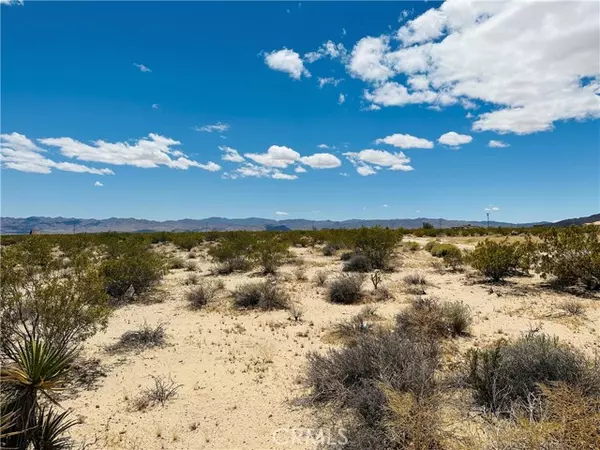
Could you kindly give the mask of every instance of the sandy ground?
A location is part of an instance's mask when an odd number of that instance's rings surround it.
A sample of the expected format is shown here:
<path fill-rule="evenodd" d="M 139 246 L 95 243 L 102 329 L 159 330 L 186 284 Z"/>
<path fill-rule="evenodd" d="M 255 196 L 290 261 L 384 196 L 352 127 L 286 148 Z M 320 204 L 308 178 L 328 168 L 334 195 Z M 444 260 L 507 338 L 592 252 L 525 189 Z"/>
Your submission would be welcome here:
<path fill-rule="evenodd" d="M 69 393 L 62 405 L 73 410 L 84 422 L 73 430 L 74 439 L 88 444 L 88 448 L 145 449 L 282 449 L 315 448 L 315 440 L 294 439 L 295 429 L 318 427 L 319 410 L 299 401 L 307 394 L 301 382 L 308 351 L 324 351 L 331 346 L 324 338 L 332 324 L 356 314 L 363 306 L 332 305 L 325 300 L 325 288 L 316 286 L 312 279 L 317 271 L 327 271 L 334 277 L 340 273 L 342 264 L 337 257 L 324 257 L 318 249 L 294 248 L 293 252 L 306 272 L 307 281 L 296 280 L 297 263 L 282 267 L 279 274 L 280 284 L 304 312 L 301 322 L 292 321 L 287 311 L 265 312 L 235 312 L 229 307 L 230 293 L 224 291 L 214 306 L 195 312 L 188 308 L 184 295 L 192 288 L 184 283 L 191 272 L 185 269 L 171 270 L 160 285 L 165 295 L 163 303 L 130 305 L 116 310 L 105 332 L 99 333 L 85 344 L 85 354 L 103 374 L 88 388 Z M 384 275 L 384 283 L 392 292 L 395 299 L 376 303 L 379 315 L 389 318 L 406 306 L 411 296 L 405 292 L 403 277 L 412 273 L 423 273 L 431 284 L 426 293 L 441 300 L 463 301 L 471 308 L 474 319 L 472 337 L 457 339 L 458 359 L 469 347 L 486 345 L 502 337 L 515 337 L 532 328 L 555 335 L 590 354 L 600 349 L 600 301 L 554 292 L 544 288 L 538 277 L 513 278 L 504 284 L 490 288 L 471 273 L 441 273 L 431 266 L 436 259 L 423 250 L 413 253 L 399 251 L 396 272 Z M 167 335 L 165 347 L 116 354 L 108 352 L 105 347 L 115 343 L 124 332 L 135 329 L 146 322 L 150 325 L 164 324 Z M 175 397 L 164 405 L 138 411 L 131 405 L 142 390 L 152 385 L 154 376 L 169 377 L 180 386 Z M 197 248 L 196 271 L 202 279 L 222 279 L 229 292 L 242 283 L 261 280 L 258 275 L 244 274 L 216 277 L 209 275 L 212 262 Z M 566 317 L 559 307 L 566 300 L 576 300 L 585 307 L 585 318 Z M 186 259 L 188 253 L 169 247 L 162 251 L 175 252 Z M 473 243 L 458 242 L 462 248 L 471 248 Z M 424 244 L 428 239 L 406 238 Z M 371 283 L 367 279 L 364 290 L 372 290 Z"/>

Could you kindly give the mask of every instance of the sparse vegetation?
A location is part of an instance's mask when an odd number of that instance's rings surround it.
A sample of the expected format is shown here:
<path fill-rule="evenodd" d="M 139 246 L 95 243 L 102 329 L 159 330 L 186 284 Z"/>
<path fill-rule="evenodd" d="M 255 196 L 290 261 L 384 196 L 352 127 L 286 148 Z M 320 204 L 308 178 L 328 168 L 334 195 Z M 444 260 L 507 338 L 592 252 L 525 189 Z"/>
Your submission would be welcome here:
<path fill-rule="evenodd" d="M 109 350 L 115 352 L 124 351 L 139 350 L 147 348 L 163 346 L 165 343 L 165 333 L 163 324 L 159 324 L 155 327 L 152 327 L 145 322 L 137 330 L 127 331 L 120 337 L 119 341 L 110 347 Z"/>
<path fill-rule="evenodd" d="M 195 309 L 199 309 L 205 306 L 210 302 L 214 300 L 219 290 L 223 289 L 218 283 L 211 280 L 212 281 L 206 281 L 192 288 L 186 295 L 187 300 L 191 308 Z"/>
<path fill-rule="evenodd" d="M 352 304 L 360 302 L 363 297 L 362 286 L 365 279 L 364 275 L 360 274 L 353 274 L 351 275 L 344 275 L 332 281 L 329 286 L 328 294 L 328 300 L 333 303 L 346 304 Z"/>
<path fill-rule="evenodd" d="M 274 239 L 260 241 L 253 245 L 251 253 L 251 257 L 257 265 L 259 265 L 263 274 L 274 274 L 283 263 L 288 254 L 288 247 L 287 243 L 278 241 Z"/>
<path fill-rule="evenodd" d="M 585 316 L 585 309 L 581 302 L 577 300 L 566 300 L 560 304 L 560 308 L 566 315 L 573 316 Z"/>
<path fill-rule="evenodd" d="M 415 274 L 411 274 L 404 276 L 403 280 L 406 285 L 413 286 L 426 286 L 428 283 L 426 278 L 423 274 L 413 273 Z"/>
<path fill-rule="evenodd" d="M 178 390 L 182 385 L 176 383 L 170 378 L 159 376 L 153 378 L 155 384 L 151 387 L 146 389 L 133 401 L 133 405 L 136 410 L 141 411 L 145 410 L 153 406 L 158 405 L 164 406 L 166 402 L 176 396 Z"/>
<path fill-rule="evenodd" d="M 397 315 L 396 320 L 396 327 L 404 332 L 421 336 L 425 338 L 438 338 L 459 336 L 468 334 L 472 320 L 469 308 L 461 302 L 447 302 L 441 303 L 435 299 L 419 297 L 415 297 L 408 308 Z"/>
<path fill-rule="evenodd" d="M 331 337 L 342 342 L 346 345 L 355 345 L 361 337 L 368 333 L 373 332 L 376 328 L 376 322 L 381 320 L 374 307 L 368 305 L 363 307 L 359 313 L 349 319 L 341 321 L 335 325 L 331 333 Z"/>
<path fill-rule="evenodd" d="M 234 292 L 234 304 L 236 308 L 270 310 L 288 308 L 290 301 L 288 295 L 276 285 L 276 283 L 270 280 L 242 285 Z"/>
<path fill-rule="evenodd" d="M 328 277 L 328 273 L 323 271 L 318 271 L 315 275 L 314 281 L 317 286 L 324 286 L 327 281 Z"/>
<path fill-rule="evenodd" d="M 344 272 L 353 272 L 366 273 L 372 270 L 372 266 L 367 257 L 361 254 L 355 254 L 344 264 L 343 269 Z"/>

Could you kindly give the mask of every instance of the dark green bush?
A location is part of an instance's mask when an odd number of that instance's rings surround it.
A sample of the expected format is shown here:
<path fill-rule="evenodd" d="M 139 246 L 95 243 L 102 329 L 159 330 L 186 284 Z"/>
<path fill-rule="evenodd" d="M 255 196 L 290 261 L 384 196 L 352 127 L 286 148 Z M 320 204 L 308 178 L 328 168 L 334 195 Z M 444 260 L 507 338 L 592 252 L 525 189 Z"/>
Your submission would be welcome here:
<path fill-rule="evenodd" d="M 459 248 L 452 244 L 447 244 L 437 243 L 432 246 L 429 250 L 432 256 L 442 258 L 448 255 L 454 254 L 454 255 L 458 254 L 460 255 L 461 253 Z"/>
<path fill-rule="evenodd" d="M 345 252 L 340 255 L 340 260 L 343 261 L 348 261 L 354 256 L 355 256 L 354 252 Z"/>
<path fill-rule="evenodd" d="M 289 296 L 272 281 L 268 280 L 262 282 L 246 284 L 238 287 L 234 293 L 234 306 L 238 308 L 267 310 L 284 309 L 288 308 L 290 304 Z"/>
<path fill-rule="evenodd" d="M 540 271 L 543 276 L 552 275 L 556 284 L 562 286 L 570 286 L 579 284 L 588 289 L 600 289 L 600 231 L 598 226 L 587 226 L 583 227 L 571 227 L 564 229 L 552 229 L 542 236 L 542 242 L 540 246 Z"/>
<path fill-rule="evenodd" d="M 468 256 L 469 263 L 485 277 L 494 281 L 500 281 L 509 276 L 518 274 L 528 269 L 527 265 L 529 260 L 526 256 L 528 249 L 517 242 L 512 243 L 506 242 L 499 243 L 487 239 L 483 242 L 478 243 L 475 249 Z"/>
<path fill-rule="evenodd" d="M 356 253 L 365 256 L 373 269 L 388 270 L 391 257 L 397 243 L 401 240 L 402 236 L 395 230 L 378 227 L 372 228 L 362 228 L 357 231 L 356 240 Z"/>
<path fill-rule="evenodd" d="M 253 245 L 250 255 L 251 259 L 260 267 L 263 274 L 274 274 L 283 263 L 289 252 L 287 243 L 274 239 L 273 239 L 259 241 Z"/>
<path fill-rule="evenodd" d="M 360 274 L 354 274 L 350 275 L 344 275 L 332 281 L 329 286 L 327 295 L 330 302 L 341 304 L 352 304 L 360 302 L 363 297 L 362 286 L 365 279 L 364 275 Z"/>
<path fill-rule="evenodd" d="M 485 350 L 471 350 L 467 357 L 470 370 L 467 381 L 473 389 L 476 401 L 495 412 L 509 413 L 513 407 L 525 406 L 531 403 L 533 399 L 541 395 L 540 385 L 561 382 L 576 386 L 589 395 L 600 395 L 600 365 L 587 359 L 584 354 L 566 345 L 559 343 L 558 338 L 543 334 L 529 333 L 514 342 L 504 341 L 498 342 L 495 347 Z"/>
<path fill-rule="evenodd" d="M 368 272 L 372 270 L 372 266 L 370 260 L 365 256 L 361 254 L 355 254 L 344 264 L 343 269 L 344 272 L 357 272 L 364 273 Z"/>

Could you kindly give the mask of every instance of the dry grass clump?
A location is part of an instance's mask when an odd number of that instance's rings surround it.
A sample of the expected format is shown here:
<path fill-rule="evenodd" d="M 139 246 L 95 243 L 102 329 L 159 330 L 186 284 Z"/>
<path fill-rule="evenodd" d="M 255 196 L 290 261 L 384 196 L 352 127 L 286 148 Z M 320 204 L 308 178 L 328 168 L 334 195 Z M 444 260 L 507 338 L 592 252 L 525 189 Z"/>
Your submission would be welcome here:
<path fill-rule="evenodd" d="M 381 320 L 381 316 L 378 315 L 375 307 L 368 305 L 363 307 L 360 312 L 349 319 L 344 320 L 334 325 L 333 329 L 329 335 L 332 340 L 343 343 L 345 345 L 355 345 L 361 337 L 369 333 L 372 333 L 376 328 L 376 322 Z"/>
<path fill-rule="evenodd" d="M 328 273 L 324 271 L 317 271 L 315 275 L 314 280 L 315 284 L 320 287 L 324 286 L 328 278 Z"/>
<path fill-rule="evenodd" d="M 198 273 L 189 273 L 184 283 L 187 285 L 196 285 L 199 283 L 200 279 L 200 277 Z"/>
<path fill-rule="evenodd" d="M 585 308 L 580 301 L 576 300 L 567 300 L 560 304 L 559 308 L 567 315 L 572 316 L 576 316 L 580 317 L 585 315 Z"/>
<path fill-rule="evenodd" d="M 160 376 L 156 377 L 153 377 L 154 381 L 154 386 L 146 389 L 137 397 L 133 400 L 133 405 L 136 410 L 141 411 L 145 410 L 154 405 L 159 405 L 164 406 L 166 402 L 176 396 L 178 390 L 182 385 L 176 383 L 170 378 Z"/>
<path fill-rule="evenodd" d="M 196 270 L 197 269 L 197 265 L 195 261 L 189 260 L 187 261 L 185 261 L 184 266 L 185 269 L 192 272 Z"/>
<path fill-rule="evenodd" d="M 164 324 L 159 324 L 155 327 L 152 327 L 145 322 L 138 329 L 125 332 L 120 338 L 118 342 L 109 347 L 108 350 L 112 352 L 119 352 L 135 350 L 140 350 L 148 348 L 164 346 L 165 342 L 165 337 Z"/>
<path fill-rule="evenodd" d="M 222 281 L 217 282 L 210 280 L 212 281 L 206 281 L 194 287 L 186 294 L 186 298 L 191 308 L 196 309 L 202 308 L 210 302 L 214 300 L 219 290 L 223 289 Z"/>
<path fill-rule="evenodd" d="M 350 275 L 343 275 L 334 280 L 330 283 L 327 295 L 329 301 L 333 303 L 344 304 L 354 304 L 360 302 L 363 298 L 362 286 L 366 277 L 361 274 L 352 274 Z"/>
<path fill-rule="evenodd" d="M 245 272 L 251 269 L 252 265 L 250 261 L 244 257 L 232 257 L 216 264 L 212 269 L 212 273 L 215 275 L 228 275 L 235 272 Z"/>
<path fill-rule="evenodd" d="M 406 275 L 403 279 L 403 280 L 406 285 L 413 286 L 426 286 L 428 283 L 425 276 L 424 275 L 415 273 L 416 274 L 412 274 Z"/>
<path fill-rule="evenodd" d="M 418 335 L 427 338 L 438 338 L 462 336 L 468 334 L 472 319 L 469 308 L 461 302 L 448 302 L 440 303 L 435 299 L 419 297 L 415 297 L 408 308 L 396 316 L 396 325 L 398 329 L 408 333 Z"/>
<path fill-rule="evenodd" d="M 294 271 L 294 275 L 297 281 L 305 281 L 308 279 L 306 273 L 306 272 L 303 266 L 298 266 Z"/>
<path fill-rule="evenodd" d="M 246 284 L 239 286 L 234 293 L 234 307 L 241 309 L 255 309 L 266 310 L 285 309 L 289 307 L 290 303 L 288 294 L 279 288 L 276 283 L 270 280 L 266 281 Z"/>
<path fill-rule="evenodd" d="M 467 381 L 474 391 L 475 400 L 493 412 L 509 415 L 516 408 L 526 408 L 540 399 L 542 392 L 539 385 L 560 382 L 565 383 L 580 390 L 586 395 L 600 396 L 600 361 L 590 361 L 583 353 L 560 342 L 557 337 L 529 332 L 516 341 L 500 341 L 493 347 L 489 349 L 470 351 L 467 357 L 470 369 Z"/>
<path fill-rule="evenodd" d="M 169 260 L 168 265 L 170 269 L 183 269 L 185 266 L 185 262 L 182 258 L 178 257 L 174 257 Z"/>

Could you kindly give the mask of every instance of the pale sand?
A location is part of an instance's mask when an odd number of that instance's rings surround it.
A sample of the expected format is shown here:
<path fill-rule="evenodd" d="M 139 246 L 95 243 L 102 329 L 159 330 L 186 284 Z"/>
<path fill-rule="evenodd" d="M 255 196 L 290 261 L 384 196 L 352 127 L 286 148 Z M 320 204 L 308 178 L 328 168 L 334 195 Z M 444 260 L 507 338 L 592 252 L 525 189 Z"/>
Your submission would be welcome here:
<path fill-rule="evenodd" d="M 345 306 L 329 304 L 325 299 L 325 288 L 314 286 L 313 277 L 321 269 L 339 275 L 342 264 L 337 257 L 324 257 L 318 249 L 294 248 L 293 252 L 303 261 L 308 281 L 296 281 L 294 274 L 297 265 L 286 265 L 280 271 L 281 284 L 304 311 L 303 322 L 290 321 L 288 312 L 235 312 L 229 307 L 230 295 L 225 291 L 215 306 L 199 311 L 188 310 L 184 294 L 192 288 L 183 284 L 189 273 L 184 269 L 172 270 L 161 283 L 166 295 L 164 303 L 126 306 L 115 311 L 105 332 L 99 333 L 85 344 L 85 356 L 99 359 L 106 376 L 99 379 L 96 390 L 81 391 L 60 403 L 83 419 L 83 423 L 75 428 L 72 434 L 77 441 L 92 444 L 89 448 L 144 449 L 277 449 L 315 448 L 314 442 L 292 442 L 290 428 L 314 428 L 318 426 L 317 417 L 322 410 L 297 402 L 308 393 L 300 382 L 306 363 L 306 352 L 323 351 L 330 347 L 322 338 L 332 324 L 357 313 L 363 306 Z M 462 301 L 469 305 L 474 316 L 473 337 L 455 340 L 459 348 L 458 361 L 468 348 L 487 345 L 501 337 L 517 337 L 532 327 L 557 336 L 590 354 L 600 349 L 600 302 L 596 299 L 582 299 L 541 289 L 539 278 L 511 278 L 509 284 L 496 287 L 489 294 L 489 285 L 478 283 L 471 272 L 438 274 L 430 265 L 435 259 L 426 252 L 404 253 L 399 250 L 398 255 L 402 262 L 395 273 L 384 274 L 384 284 L 393 292 L 395 299 L 377 304 L 379 314 L 390 319 L 408 303 L 410 296 L 404 292 L 403 277 L 410 273 L 424 273 L 432 285 L 426 293 L 442 300 Z M 104 347 L 116 342 L 124 332 L 135 329 L 145 321 L 152 326 L 164 322 L 167 334 L 167 346 L 124 354 L 109 354 Z M 157 406 L 141 412 L 132 409 L 131 399 L 153 383 L 152 376 L 169 376 L 181 386 L 176 397 L 163 407 Z M 230 291 L 240 284 L 263 279 L 255 275 L 207 276 L 212 264 L 203 252 L 199 252 L 197 273 L 210 279 L 222 279 Z M 586 307 L 586 316 L 583 320 L 562 317 L 558 306 L 567 299 L 576 299 Z M 425 244 L 429 239 L 405 238 Z M 372 290 L 371 282 L 367 279 L 364 290 Z M 177 251 L 184 259 L 188 252 Z M 471 248 L 472 244 L 461 244 L 462 248 Z"/>

